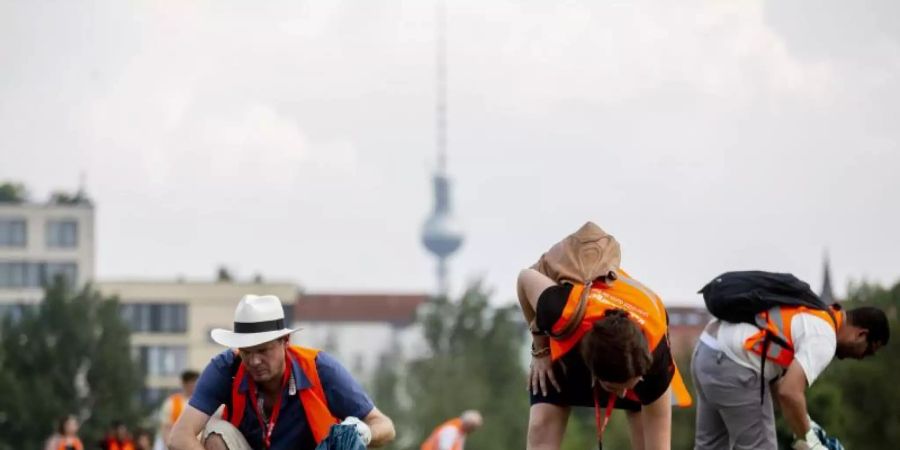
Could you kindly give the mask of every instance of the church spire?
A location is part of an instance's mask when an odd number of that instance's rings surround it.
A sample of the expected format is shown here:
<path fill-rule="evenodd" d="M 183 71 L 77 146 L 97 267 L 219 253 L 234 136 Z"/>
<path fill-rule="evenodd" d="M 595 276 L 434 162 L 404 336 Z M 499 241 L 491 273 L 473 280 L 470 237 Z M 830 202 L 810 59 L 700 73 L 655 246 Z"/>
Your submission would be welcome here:
<path fill-rule="evenodd" d="M 831 280 L 830 259 L 827 250 L 823 258 L 823 281 L 822 288 L 820 292 L 820 297 L 825 304 L 829 305 L 836 302 L 833 292 Z"/>

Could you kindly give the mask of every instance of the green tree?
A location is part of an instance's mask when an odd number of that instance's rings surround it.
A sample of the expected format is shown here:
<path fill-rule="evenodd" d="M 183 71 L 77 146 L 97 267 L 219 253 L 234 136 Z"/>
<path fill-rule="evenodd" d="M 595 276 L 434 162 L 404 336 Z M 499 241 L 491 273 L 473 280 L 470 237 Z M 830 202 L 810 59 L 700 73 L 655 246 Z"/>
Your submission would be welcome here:
<path fill-rule="evenodd" d="M 24 185 L 20 183 L 10 182 L 0 183 L 0 203 L 21 203 L 27 200 L 28 194 Z"/>
<path fill-rule="evenodd" d="M 75 205 L 85 203 L 90 203 L 89 199 L 83 191 L 80 190 L 73 194 L 62 191 L 58 191 L 51 193 L 50 200 L 52 203 L 64 205 Z"/>
<path fill-rule="evenodd" d="M 52 431 L 54 422 L 61 416 L 70 413 L 76 414 L 83 422 L 81 436 L 86 443 L 97 441 L 113 419 L 134 425 L 144 414 L 139 405 L 139 394 L 143 381 L 141 372 L 131 357 L 129 331 L 118 315 L 118 302 L 112 298 L 105 298 L 89 286 L 79 291 L 72 291 L 61 277 L 46 289 L 44 301 L 36 307 L 23 309 L 21 318 L 15 321 L 8 317 L 4 319 L 0 333 L 0 380 L 4 393 L 0 398 L 0 449 L 38 448 Z"/>
<path fill-rule="evenodd" d="M 524 448 L 528 406 L 523 363 L 523 350 L 525 331 L 518 308 L 513 306 L 493 307 L 489 304 L 489 295 L 479 282 L 469 287 L 458 302 L 440 298 L 432 300 L 420 320 L 427 350 L 427 356 L 404 362 L 386 359 L 376 376 L 374 393 L 376 400 L 394 419 L 401 437 L 394 447 L 398 449 L 416 449 L 436 426 L 468 409 L 478 409 L 484 417 L 484 427 L 467 439 L 467 449 L 478 450 Z"/>

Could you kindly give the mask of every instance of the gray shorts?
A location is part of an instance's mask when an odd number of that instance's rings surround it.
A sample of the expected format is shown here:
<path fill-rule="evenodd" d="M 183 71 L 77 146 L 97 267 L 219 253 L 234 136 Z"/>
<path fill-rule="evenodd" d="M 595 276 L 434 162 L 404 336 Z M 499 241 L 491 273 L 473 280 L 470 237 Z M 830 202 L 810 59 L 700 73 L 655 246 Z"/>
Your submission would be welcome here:
<path fill-rule="evenodd" d="M 695 450 L 777 450 L 777 444 L 773 406 L 768 385 L 762 403 L 760 399 L 760 375 L 754 371 L 734 362 L 723 353 L 702 342 L 698 342 L 693 354 L 691 369 L 696 395 L 696 419 Z"/>

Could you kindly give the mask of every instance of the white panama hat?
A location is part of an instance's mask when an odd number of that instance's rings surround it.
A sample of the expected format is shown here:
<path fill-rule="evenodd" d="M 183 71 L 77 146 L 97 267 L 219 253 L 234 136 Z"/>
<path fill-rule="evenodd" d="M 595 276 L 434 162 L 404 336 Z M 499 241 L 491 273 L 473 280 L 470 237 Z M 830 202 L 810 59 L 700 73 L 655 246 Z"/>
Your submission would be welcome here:
<path fill-rule="evenodd" d="M 285 327 L 284 309 L 279 298 L 273 295 L 245 295 L 238 304 L 234 315 L 234 329 L 230 330 L 219 328 L 211 330 L 210 336 L 214 341 L 224 346 L 237 349 L 250 347 L 271 341 L 288 335 L 299 330 L 300 328 L 289 329 Z"/>

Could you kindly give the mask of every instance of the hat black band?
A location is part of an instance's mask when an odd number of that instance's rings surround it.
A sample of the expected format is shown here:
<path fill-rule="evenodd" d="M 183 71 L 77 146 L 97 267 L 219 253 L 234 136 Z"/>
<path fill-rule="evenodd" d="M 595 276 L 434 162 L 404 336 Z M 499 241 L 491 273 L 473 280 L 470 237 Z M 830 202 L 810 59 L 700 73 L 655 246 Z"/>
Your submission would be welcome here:
<path fill-rule="evenodd" d="M 258 322 L 234 322 L 234 333 L 258 333 L 272 331 L 276 331 L 284 329 L 284 319 L 275 319 L 277 320 Z"/>

